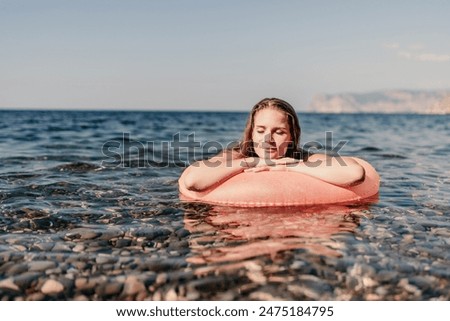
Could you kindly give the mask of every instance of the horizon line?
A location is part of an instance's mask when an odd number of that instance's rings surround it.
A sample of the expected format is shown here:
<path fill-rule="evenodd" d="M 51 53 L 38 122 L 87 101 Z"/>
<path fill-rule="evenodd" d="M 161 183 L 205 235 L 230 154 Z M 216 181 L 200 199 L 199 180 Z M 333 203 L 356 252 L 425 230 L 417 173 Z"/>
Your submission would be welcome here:
<path fill-rule="evenodd" d="M 121 109 L 93 108 L 53 108 L 31 107 L 0 107 L 0 112 L 5 111 L 37 111 L 46 112 L 50 111 L 65 112 L 63 111 L 72 112 L 126 112 L 172 112 L 176 113 L 183 112 L 193 112 L 198 113 L 202 112 L 211 113 L 217 112 L 218 113 L 243 113 L 248 114 L 251 110 L 230 110 L 218 109 L 214 110 L 208 109 L 125 109 L 127 110 Z M 405 111 L 401 112 L 372 111 L 366 112 L 367 111 L 349 112 L 328 112 L 305 110 L 296 110 L 296 113 L 319 114 L 328 114 L 332 115 L 349 114 L 369 114 L 376 115 L 374 114 L 385 115 L 450 115 L 450 113 L 442 113 L 410 112 Z"/>

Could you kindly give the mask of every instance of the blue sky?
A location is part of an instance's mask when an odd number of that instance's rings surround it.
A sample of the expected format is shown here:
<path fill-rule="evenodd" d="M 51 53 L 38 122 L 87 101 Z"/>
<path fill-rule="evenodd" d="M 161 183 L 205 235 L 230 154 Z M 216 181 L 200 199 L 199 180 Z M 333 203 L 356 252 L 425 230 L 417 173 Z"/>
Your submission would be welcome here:
<path fill-rule="evenodd" d="M 305 109 L 313 96 L 319 93 L 362 92 L 389 89 L 450 89 L 450 1 L 332 1 L 314 0 L 308 1 L 160 0 L 54 0 L 0 0 L 0 108 L 28 108 L 202 110 L 247 110 L 263 97 L 278 97 L 288 100 L 299 110 Z"/>

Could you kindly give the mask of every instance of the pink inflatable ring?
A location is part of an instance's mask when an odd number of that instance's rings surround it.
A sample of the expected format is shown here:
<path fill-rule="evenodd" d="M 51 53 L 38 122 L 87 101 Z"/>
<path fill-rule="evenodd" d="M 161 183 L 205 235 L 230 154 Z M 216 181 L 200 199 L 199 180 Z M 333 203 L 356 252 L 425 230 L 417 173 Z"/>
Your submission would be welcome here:
<path fill-rule="evenodd" d="M 195 201 L 220 205 L 243 207 L 299 206 L 319 205 L 326 204 L 358 202 L 378 194 L 379 186 L 379 175 L 369 163 L 361 159 L 354 158 L 365 170 L 365 178 L 363 182 L 357 185 L 348 187 L 340 187 L 301 173 L 284 171 L 267 171 L 256 173 L 241 173 L 230 178 L 219 185 L 201 192 L 190 191 L 184 187 L 184 172 L 179 180 L 180 199 L 187 201 Z"/>

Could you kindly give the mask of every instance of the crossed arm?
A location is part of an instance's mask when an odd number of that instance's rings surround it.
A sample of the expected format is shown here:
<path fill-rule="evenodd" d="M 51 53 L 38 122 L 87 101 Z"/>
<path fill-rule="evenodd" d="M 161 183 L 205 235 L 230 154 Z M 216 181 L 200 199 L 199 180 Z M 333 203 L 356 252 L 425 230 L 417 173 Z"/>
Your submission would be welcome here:
<path fill-rule="evenodd" d="M 265 160 L 253 157 L 245 158 L 234 158 L 229 154 L 227 155 L 223 154 L 207 160 L 197 162 L 187 168 L 185 178 L 183 183 L 187 189 L 195 191 L 202 191 L 219 184 L 235 175 L 243 172 L 278 171 L 288 171 L 299 172 L 319 179 L 332 184 L 345 187 L 356 185 L 364 181 L 365 173 L 364 169 L 357 161 L 350 157 L 332 157 L 322 154 L 317 154 L 313 155 L 305 162 L 290 158 L 285 158 L 274 160 Z"/>

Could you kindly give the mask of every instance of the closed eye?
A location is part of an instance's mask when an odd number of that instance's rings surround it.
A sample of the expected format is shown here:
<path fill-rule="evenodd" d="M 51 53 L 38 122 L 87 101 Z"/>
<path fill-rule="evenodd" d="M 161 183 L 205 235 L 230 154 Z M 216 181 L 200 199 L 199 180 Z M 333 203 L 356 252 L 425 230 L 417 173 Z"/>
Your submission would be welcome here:
<path fill-rule="evenodd" d="M 260 134 L 261 134 L 265 133 L 266 129 L 266 128 L 262 126 L 258 126 L 256 129 L 256 132 Z M 274 133 L 276 133 L 278 135 L 283 135 L 287 134 L 287 131 L 283 129 L 275 129 Z"/>

